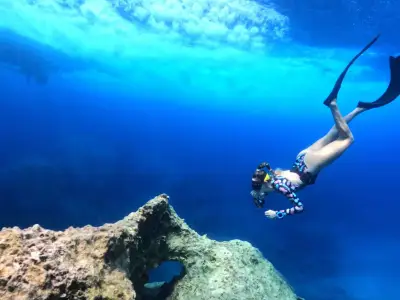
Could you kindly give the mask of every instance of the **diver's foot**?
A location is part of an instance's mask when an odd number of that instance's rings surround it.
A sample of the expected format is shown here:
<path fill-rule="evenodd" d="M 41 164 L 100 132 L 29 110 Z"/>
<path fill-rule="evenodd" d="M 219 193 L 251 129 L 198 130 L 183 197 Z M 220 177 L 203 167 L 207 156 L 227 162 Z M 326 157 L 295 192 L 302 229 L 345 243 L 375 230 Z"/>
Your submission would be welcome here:
<path fill-rule="evenodd" d="M 330 107 L 330 105 L 331 103 L 336 101 L 338 91 L 338 87 L 336 85 L 334 89 L 335 90 L 337 91 L 332 91 L 332 92 L 326 99 L 323 103 L 325 106 Z"/>
<path fill-rule="evenodd" d="M 359 114 L 369 109 L 361 107 L 357 107 L 354 109 L 354 113 L 357 114 Z"/>
<path fill-rule="evenodd" d="M 338 107 L 337 104 L 337 98 L 332 98 L 332 100 L 330 100 L 330 101 L 327 105 L 328 107 L 332 109 L 332 108 L 336 108 Z"/>

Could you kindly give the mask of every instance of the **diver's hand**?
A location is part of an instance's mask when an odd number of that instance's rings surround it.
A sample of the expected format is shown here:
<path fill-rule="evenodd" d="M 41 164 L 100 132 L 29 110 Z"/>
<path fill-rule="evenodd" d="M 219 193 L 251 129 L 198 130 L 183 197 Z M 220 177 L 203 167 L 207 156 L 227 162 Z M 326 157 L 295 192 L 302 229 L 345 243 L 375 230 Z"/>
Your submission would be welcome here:
<path fill-rule="evenodd" d="M 265 216 L 269 218 L 270 219 L 275 219 L 277 217 L 276 212 L 277 211 L 272 210 L 268 210 L 265 212 Z"/>

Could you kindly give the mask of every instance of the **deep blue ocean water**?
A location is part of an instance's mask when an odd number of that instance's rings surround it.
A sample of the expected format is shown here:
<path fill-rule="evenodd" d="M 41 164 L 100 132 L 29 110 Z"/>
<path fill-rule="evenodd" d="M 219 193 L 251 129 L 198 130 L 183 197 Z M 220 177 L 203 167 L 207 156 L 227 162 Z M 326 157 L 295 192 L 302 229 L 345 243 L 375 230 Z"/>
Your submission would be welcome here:
<path fill-rule="evenodd" d="M 373 101 L 385 90 L 389 79 L 388 56 L 400 54 L 399 1 L 374 0 L 322 1 L 278 0 L 274 2 L 234 0 L 196 1 L 177 0 L 159 1 L 53 0 L 0 0 L 0 202 L 0 226 L 27 227 L 37 223 L 47 228 L 61 230 L 71 226 L 98 225 L 119 220 L 158 194 L 167 193 L 173 206 L 192 228 L 217 240 L 239 239 L 249 241 L 269 259 L 301 296 L 309 300 L 399 300 L 400 296 L 397 286 L 400 281 L 400 210 L 398 189 L 400 158 L 400 100 L 361 115 L 350 124 L 356 141 L 343 156 L 320 174 L 316 184 L 298 193 L 305 206 L 305 213 L 280 220 L 269 220 L 253 205 L 250 193 L 252 172 L 261 161 L 269 161 L 273 167 L 290 168 L 297 154 L 327 132 L 333 124 L 329 109 L 322 105 L 340 72 L 351 58 L 379 32 L 382 37 L 352 67 L 343 85 L 338 102 L 343 114 L 353 109 L 358 101 Z M 269 197 L 265 208 L 279 209 L 289 207 L 290 203 L 278 194 Z"/>

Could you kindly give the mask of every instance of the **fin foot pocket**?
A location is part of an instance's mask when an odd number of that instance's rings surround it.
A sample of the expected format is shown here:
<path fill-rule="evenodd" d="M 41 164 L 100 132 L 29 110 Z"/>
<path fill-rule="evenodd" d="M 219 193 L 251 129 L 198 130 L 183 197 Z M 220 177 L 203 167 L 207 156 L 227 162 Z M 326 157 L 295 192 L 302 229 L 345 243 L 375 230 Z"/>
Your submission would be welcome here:
<path fill-rule="evenodd" d="M 357 106 L 358 107 L 366 109 L 371 109 L 380 107 L 390 103 L 396 99 L 400 94 L 400 56 L 395 57 L 391 56 L 389 57 L 390 71 L 390 82 L 385 92 L 376 100 L 372 102 L 359 102 Z"/>
<path fill-rule="evenodd" d="M 377 41 L 380 36 L 379 34 L 369 43 L 351 60 L 343 71 L 340 75 L 335 84 L 333 89 L 329 95 L 323 103 L 327 106 L 328 106 L 328 108 L 332 101 L 336 99 L 337 97 L 343 81 L 347 72 L 353 63 L 368 49 Z"/>

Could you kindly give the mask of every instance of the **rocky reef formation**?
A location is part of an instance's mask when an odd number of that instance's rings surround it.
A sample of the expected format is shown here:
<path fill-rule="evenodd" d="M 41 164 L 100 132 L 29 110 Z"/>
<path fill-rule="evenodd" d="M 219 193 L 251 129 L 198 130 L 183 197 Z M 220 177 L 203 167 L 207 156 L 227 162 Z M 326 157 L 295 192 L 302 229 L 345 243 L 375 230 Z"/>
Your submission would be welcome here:
<path fill-rule="evenodd" d="M 0 300 L 53 300 L 57 299 L 102 300 L 120 299 L 125 300 L 253 300 L 294 300 L 298 299 L 291 288 L 268 261 L 264 259 L 259 251 L 246 242 L 236 240 L 225 242 L 218 242 L 199 235 L 182 220 L 168 203 L 168 196 L 164 194 L 151 200 L 138 210 L 115 224 L 106 224 L 100 227 L 69 228 L 64 231 L 54 231 L 43 229 L 38 224 L 24 230 L 17 228 L 3 228 L 0 233 Z M 148 282 L 148 272 L 165 261 L 180 261 L 183 266 L 182 272 L 170 282 L 152 284 Z"/>

